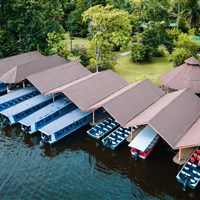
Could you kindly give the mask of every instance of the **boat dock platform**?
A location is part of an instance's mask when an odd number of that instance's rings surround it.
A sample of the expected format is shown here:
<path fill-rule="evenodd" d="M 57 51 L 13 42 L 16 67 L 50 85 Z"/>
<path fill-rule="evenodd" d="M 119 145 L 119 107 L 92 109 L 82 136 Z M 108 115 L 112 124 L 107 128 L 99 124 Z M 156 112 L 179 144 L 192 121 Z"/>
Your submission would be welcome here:
<path fill-rule="evenodd" d="M 119 124 L 115 122 L 115 120 L 113 118 L 109 117 L 109 118 L 96 125 L 87 131 L 88 135 L 96 139 L 100 139 L 119 126 Z"/>
<path fill-rule="evenodd" d="M 103 139 L 102 140 L 103 145 L 114 150 L 122 143 L 128 138 L 131 133 L 130 128 L 126 128 L 120 127 L 118 128 L 112 132 L 106 137 Z"/>
<path fill-rule="evenodd" d="M 38 130 L 41 132 L 41 136 L 42 140 L 41 139 L 41 144 L 47 143 L 52 144 L 56 142 L 64 137 L 68 135 L 87 124 L 92 120 L 92 113 L 90 112 L 85 113 L 81 111 L 81 110 L 77 108 L 69 113 L 57 119 L 45 126 Z"/>
<path fill-rule="evenodd" d="M 130 143 L 128 146 L 131 147 L 131 154 L 136 160 L 139 157 L 143 159 L 145 159 L 150 153 L 154 147 L 157 143 L 160 137 L 159 136 L 150 126 L 146 126 Z"/>
<path fill-rule="evenodd" d="M 177 181 L 183 184 L 183 190 L 185 191 L 187 186 L 193 189 L 195 189 L 200 180 L 200 147 L 197 147 L 195 151 L 192 154 L 188 160 L 184 165 L 176 177 Z"/>
<path fill-rule="evenodd" d="M 52 102 L 52 96 L 44 96 L 41 94 L 36 96 L 22 102 L 16 105 L 6 109 L 0 112 L 2 119 L 2 125 L 6 125 L 7 124 L 11 125 L 16 123 L 20 121 L 20 120 L 33 113 Z"/>
<path fill-rule="evenodd" d="M 37 95 L 39 95 L 39 91 L 36 88 L 32 87 L 25 87 L 27 88 L 20 89 L 11 93 L 6 94 L 0 97 L 0 111 L 2 111 L 19 103 L 33 97 Z"/>
<path fill-rule="evenodd" d="M 38 130 L 40 128 L 48 124 L 54 120 L 68 113 L 76 108 L 75 104 L 67 100 L 63 99 L 60 99 L 56 101 L 52 103 L 51 103 L 43 108 L 26 117 L 19 121 L 19 122 L 21 125 L 22 130 L 26 133 L 32 134 Z"/>

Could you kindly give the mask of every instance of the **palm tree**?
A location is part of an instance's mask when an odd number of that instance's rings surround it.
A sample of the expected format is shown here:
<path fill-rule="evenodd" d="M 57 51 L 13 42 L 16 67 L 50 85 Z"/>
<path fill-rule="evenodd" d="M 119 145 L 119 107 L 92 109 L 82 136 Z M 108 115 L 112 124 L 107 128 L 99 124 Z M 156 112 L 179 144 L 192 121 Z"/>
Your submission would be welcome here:
<path fill-rule="evenodd" d="M 199 25 L 200 19 L 200 0 L 184 0 L 183 2 L 182 13 L 185 19 L 189 21 L 190 25 L 190 27 L 195 27 L 198 23 Z"/>

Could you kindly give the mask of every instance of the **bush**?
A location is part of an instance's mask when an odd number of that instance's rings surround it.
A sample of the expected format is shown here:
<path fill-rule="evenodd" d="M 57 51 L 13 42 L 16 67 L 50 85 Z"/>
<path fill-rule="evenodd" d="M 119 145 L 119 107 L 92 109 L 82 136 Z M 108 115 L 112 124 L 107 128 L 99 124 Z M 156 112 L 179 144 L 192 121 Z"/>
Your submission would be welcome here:
<path fill-rule="evenodd" d="M 142 43 L 133 43 L 133 44 L 131 52 L 132 60 L 135 62 L 150 62 L 151 58 L 151 50 L 150 46 L 141 44 Z"/>
<path fill-rule="evenodd" d="M 171 61 L 173 61 L 175 67 L 179 66 L 184 63 L 184 61 L 188 58 L 192 56 L 185 48 L 175 48 L 171 55 Z"/>
<path fill-rule="evenodd" d="M 86 48 L 82 46 L 83 47 L 81 47 L 77 45 L 72 49 L 71 53 L 73 56 L 81 58 L 80 59 L 80 63 L 85 66 L 89 65 L 89 61 L 90 59 L 87 53 Z"/>

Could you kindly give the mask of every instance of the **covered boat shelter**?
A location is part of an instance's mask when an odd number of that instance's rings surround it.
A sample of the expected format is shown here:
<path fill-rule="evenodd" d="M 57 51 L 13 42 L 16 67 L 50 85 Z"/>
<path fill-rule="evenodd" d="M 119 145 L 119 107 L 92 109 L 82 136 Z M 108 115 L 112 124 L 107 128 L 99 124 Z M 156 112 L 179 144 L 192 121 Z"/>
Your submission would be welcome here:
<path fill-rule="evenodd" d="M 196 58 L 192 57 L 186 60 L 185 59 L 185 63 L 178 67 L 177 67 L 165 74 L 160 77 L 160 82 L 161 80 L 162 84 L 168 91 L 173 90 L 180 90 L 185 88 L 189 88 L 195 93 L 200 93 L 200 64 L 198 60 Z"/>
<path fill-rule="evenodd" d="M 135 125 L 149 125 L 153 129 L 174 149 L 179 149 L 179 160 L 181 160 L 181 151 L 183 148 L 187 148 L 196 146 L 200 145 L 200 135 L 198 134 L 200 125 L 200 100 L 190 89 L 184 89 L 179 91 L 170 93 L 165 95 L 153 104 L 139 114 L 127 123 L 124 127 L 131 127 Z"/>
<path fill-rule="evenodd" d="M 105 71 L 96 73 L 92 73 L 88 75 L 55 89 L 48 92 L 45 94 L 54 94 L 60 92 L 61 92 L 68 98 L 79 108 L 84 112 L 87 112 L 89 108 L 106 98 L 124 87 L 128 85 L 128 82 L 123 79 L 117 75 L 117 74 L 110 70 Z M 93 112 L 93 122 L 95 121 L 94 117 L 94 113 L 96 108 L 91 109 Z"/>
<path fill-rule="evenodd" d="M 48 92 L 61 86 L 69 83 L 86 76 L 90 74 L 91 74 L 91 72 L 78 62 L 70 62 L 63 64 L 43 71 L 38 73 L 33 74 L 27 77 L 27 80 L 33 84 L 42 94 L 46 94 Z"/>
<path fill-rule="evenodd" d="M 43 57 L 28 63 L 23 64 L 12 67 L 12 68 L 1 75 L 0 80 L 1 81 L 5 83 L 14 84 L 12 83 L 17 83 L 21 82 L 25 80 L 27 76 L 32 74 L 37 73 L 50 68 L 63 64 L 67 62 L 65 59 L 57 55 L 53 55 L 51 56 Z"/>
<path fill-rule="evenodd" d="M 45 58 L 47 56 L 44 56 L 38 52 L 37 51 L 33 51 L 31 52 L 25 53 L 9 57 L 1 59 L 0 62 L 0 76 L 1 76 L 8 71 L 15 67 L 28 63 L 30 63 L 39 59 Z"/>

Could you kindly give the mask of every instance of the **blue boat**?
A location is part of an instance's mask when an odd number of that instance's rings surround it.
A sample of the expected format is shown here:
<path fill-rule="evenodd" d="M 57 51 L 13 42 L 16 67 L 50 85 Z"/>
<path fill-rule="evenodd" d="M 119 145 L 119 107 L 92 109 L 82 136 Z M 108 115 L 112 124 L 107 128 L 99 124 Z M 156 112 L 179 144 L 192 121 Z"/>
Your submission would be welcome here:
<path fill-rule="evenodd" d="M 7 124 L 11 125 L 16 123 L 27 116 L 37 111 L 43 107 L 51 103 L 52 101 L 52 96 L 44 96 L 41 94 L 34 97 L 24 101 L 16 105 L 6 109 L 0 112 L 2 119 L 1 125 L 3 126 Z"/>
<path fill-rule="evenodd" d="M 118 123 L 114 121 L 114 119 L 110 117 L 110 118 L 107 119 L 91 128 L 91 129 L 87 131 L 88 135 L 96 139 L 100 139 L 106 135 L 110 132 L 117 128 L 119 125 Z"/>
<path fill-rule="evenodd" d="M 183 184 L 183 190 L 185 191 L 187 186 L 193 189 L 195 189 L 200 180 L 200 147 L 197 147 L 195 151 L 194 151 L 190 157 L 184 165 L 176 177 L 177 181 Z"/>
<path fill-rule="evenodd" d="M 49 124 L 45 126 L 38 130 L 41 132 L 41 139 L 42 139 L 40 143 L 42 145 L 45 143 L 52 144 L 58 141 L 64 137 L 72 133 L 78 129 L 84 126 L 90 122 L 91 122 L 92 118 L 92 113 L 90 112 L 85 113 L 81 111 L 81 110 L 77 108 L 71 112 L 55 120 Z"/>
<path fill-rule="evenodd" d="M 1 95 L 7 92 L 7 85 L 4 83 L 0 81 L 0 93 Z"/>
<path fill-rule="evenodd" d="M 114 150 L 121 144 L 129 137 L 131 133 L 130 128 L 126 128 L 120 127 L 118 128 L 112 132 L 106 137 L 103 139 L 102 140 L 103 145 Z M 138 126 L 136 126 L 132 128 L 134 129 L 132 130 L 136 130 L 138 127 Z"/>
<path fill-rule="evenodd" d="M 21 125 L 22 130 L 26 133 L 32 134 L 38 130 L 40 128 L 41 128 L 46 125 L 58 118 L 68 113 L 76 108 L 75 104 L 67 100 L 63 99 L 60 99 L 50 104 L 28 116 L 19 121 L 19 122 Z"/>
<path fill-rule="evenodd" d="M 39 92 L 36 88 L 32 87 L 25 87 L 27 88 L 20 89 L 11 93 L 7 94 L 4 95 L 0 97 L 0 111 L 2 111 L 19 103 L 35 96 L 39 94 Z"/>

